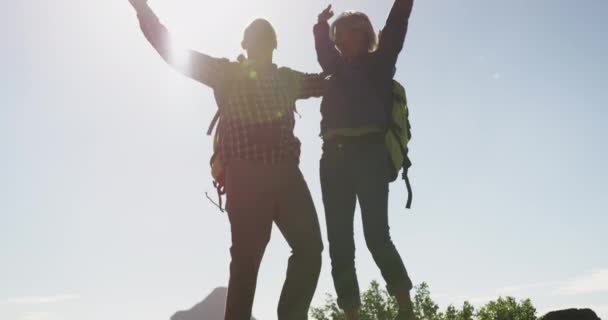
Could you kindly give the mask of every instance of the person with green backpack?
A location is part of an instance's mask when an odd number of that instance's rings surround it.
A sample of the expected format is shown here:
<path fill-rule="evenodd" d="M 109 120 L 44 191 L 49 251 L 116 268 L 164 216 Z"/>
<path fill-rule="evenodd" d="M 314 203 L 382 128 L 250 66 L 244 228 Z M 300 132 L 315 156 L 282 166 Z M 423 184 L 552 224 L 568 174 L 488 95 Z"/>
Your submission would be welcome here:
<path fill-rule="evenodd" d="M 295 111 L 296 100 L 322 96 L 326 83 L 322 75 L 297 72 L 288 68 L 278 68 L 273 62 L 273 54 L 277 46 L 276 32 L 268 21 L 258 18 L 245 29 L 242 46 L 248 54 L 237 62 L 211 57 L 202 53 L 187 50 L 177 53 L 188 58 L 187 63 L 175 57 L 168 32 L 158 19 L 145 0 L 129 0 L 137 12 L 141 28 L 146 38 L 165 61 L 185 75 L 213 89 L 218 105 L 217 127 L 212 164 L 213 175 L 217 188 L 225 191 L 227 199 L 226 210 L 230 223 L 232 239 L 230 273 L 224 320 L 250 320 L 259 267 L 270 237 L 273 221 L 277 226 L 293 251 L 287 266 L 287 273 L 277 311 L 279 320 L 308 320 L 308 310 L 318 282 L 323 245 L 317 216 L 310 192 L 299 168 L 300 142 L 294 135 Z"/>
<path fill-rule="evenodd" d="M 333 278 L 339 307 L 345 312 L 346 320 L 358 320 L 361 302 L 355 266 L 355 251 L 353 222 L 357 198 L 360 204 L 365 241 L 386 283 L 389 293 L 396 298 L 399 308 L 397 320 L 415 320 L 410 293 L 412 282 L 390 236 L 388 218 L 388 204 L 389 182 L 396 179 L 398 171 L 403 167 L 405 179 L 410 165 L 407 155 L 407 143 L 410 137 L 407 115 L 407 104 L 403 87 L 394 80 L 397 58 L 403 46 L 413 5 L 413 0 L 395 0 L 379 42 L 368 16 L 360 12 L 347 12 L 338 17 L 330 27 L 328 22 L 333 16 L 331 4 L 320 14 L 314 29 L 317 58 L 324 72 L 331 77 L 321 105 L 321 135 L 324 141 L 320 169 L 321 186 L 326 219 Z"/>

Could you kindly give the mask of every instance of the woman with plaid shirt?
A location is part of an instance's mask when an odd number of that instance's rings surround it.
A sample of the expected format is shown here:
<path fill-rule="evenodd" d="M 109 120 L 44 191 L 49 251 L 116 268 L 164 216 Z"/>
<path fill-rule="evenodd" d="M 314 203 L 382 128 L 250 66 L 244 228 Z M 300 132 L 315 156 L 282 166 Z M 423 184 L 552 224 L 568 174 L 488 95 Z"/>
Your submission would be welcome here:
<path fill-rule="evenodd" d="M 216 94 L 221 119 L 219 125 L 219 154 L 226 169 L 225 183 L 227 198 L 227 209 L 232 236 L 230 276 L 225 315 L 226 320 L 250 320 L 258 272 L 265 248 L 270 238 L 272 223 L 276 223 L 292 250 L 288 265 L 286 278 L 278 307 L 278 320 L 305 320 L 318 281 L 323 247 L 317 215 L 309 190 L 299 168 L 300 142 L 293 134 L 295 104 L 296 100 L 322 96 L 326 82 L 321 75 L 301 73 L 287 68 L 279 68 L 272 63 L 273 53 L 277 46 L 276 34 L 270 23 L 261 19 L 255 20 L 245 31 L 242 46 L 247 52 L 247 60 L 236 62 L 216 58 L 194 51 L 187 51 L 188 65 L 173 60 L 168 32 L 144 0 L 129 0 L 137 12 L 141 28 L 146 38 L 166 62 L 185 75 L 212 88 Z"/>

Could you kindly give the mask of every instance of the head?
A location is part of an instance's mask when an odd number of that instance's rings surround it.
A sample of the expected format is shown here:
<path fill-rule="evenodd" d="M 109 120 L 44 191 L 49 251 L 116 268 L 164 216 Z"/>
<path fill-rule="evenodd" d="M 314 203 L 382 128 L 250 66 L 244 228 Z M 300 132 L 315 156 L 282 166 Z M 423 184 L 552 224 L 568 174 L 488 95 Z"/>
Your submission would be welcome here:
<path fill-rule="evenodd" d="M 268 60 L 272 61 L 273 52 L 277 47 L 277 38 L 276 33 L 272 25 L 266 19 L 255 19 L 245 30 L 242 43 L 242 48 L 247 51 L 248 58 L 255 60 L 259 60 L 263 61 Z"/>
<path fill-rule="evenodd" d="M 331 27 L 331 36 L 340 52 L 347 57 L 352 57 L 366 53 L 375 51 L 376 49 L 378 40 L 376 34 L 369 18 L 366 14 L 354 11 L 347 11 L 339 16 L 334 22 Z"/>

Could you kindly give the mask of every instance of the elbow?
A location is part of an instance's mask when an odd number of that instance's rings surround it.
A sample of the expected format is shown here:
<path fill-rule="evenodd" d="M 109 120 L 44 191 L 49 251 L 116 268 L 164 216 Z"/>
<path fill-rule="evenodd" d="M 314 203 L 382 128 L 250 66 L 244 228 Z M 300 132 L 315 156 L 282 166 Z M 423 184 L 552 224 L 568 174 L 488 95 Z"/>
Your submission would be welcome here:
<path fill-rule="evenodd" d="M 169 49 L 165 46 L 160 44 L 153 41 L 149 41 L 154 49 L 157 53 L 167 64 L 171 64 L 171 53 Z"/>
<path fill-rule="evenodd" d="M 334 70 L 334 63 L 331 62 L 326 59 L 318 58 L 318 62 L 321 67 L 324 73 L 328 74 L 326 73 L 332 74 Z"/>
<path fill-rule="evenodd" d="M 337 64 L 337 59 L 336 55 L 332 54 L 332 50 L 328 48 L 324 50 L 323 49 L 319 50 L 317 50 L 317 60 L 320 65 L 325 73 L 333 73 L 334 70 Z"/>

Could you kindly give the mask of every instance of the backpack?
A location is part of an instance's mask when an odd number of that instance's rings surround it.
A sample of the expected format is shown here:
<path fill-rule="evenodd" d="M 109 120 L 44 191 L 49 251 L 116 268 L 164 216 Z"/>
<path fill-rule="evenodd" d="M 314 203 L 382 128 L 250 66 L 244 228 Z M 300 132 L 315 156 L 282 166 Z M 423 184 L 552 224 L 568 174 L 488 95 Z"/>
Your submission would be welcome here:
<path fill-rule="evenodd" d="M 213 138 L 213 153 L 210 160 L 211 173 L 213 181 L 212 180 L 213 185 L 216 190 L 218 199 L 218 203 L 214 202 L 206 192 L 206 197 L 223 212 L 225 211 L 223 207 L 223 197 L 226 193 L 225 186 L 225 166 L 220 157 L 219 148 L 219 138 L 221 130 L 219 130 L 220 115 L 220 111 L 218 110 L 210 124 L 207 133 L 208 136 L 213 135 L 213 131 L 216 126 L 218 127 Z M 217 93 L 215 100 L 219 102 Z"/>
<path fill-rule="evenodd" d="M 399 82 L 393 80 L 393 84 L 392 93 L 393 101 L 388 114 L 388 129 L 385 138 L 385 142 L 389 155 L 389 166 L 390 170 L 389 181 L 394 182 L 402 169 L 402 177 L 406 184 L 408 194 L 408 198 L 406 206 L 407 210 L 411 208 L 413 193 L 408 175 L 408 171 L 412 164 L 408 155 L 408 144 L 411 139 L 411 126 L 409 120 L 409 110 L 407 104 L 407 99 L 405 89 Z"/>

